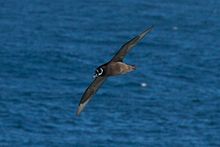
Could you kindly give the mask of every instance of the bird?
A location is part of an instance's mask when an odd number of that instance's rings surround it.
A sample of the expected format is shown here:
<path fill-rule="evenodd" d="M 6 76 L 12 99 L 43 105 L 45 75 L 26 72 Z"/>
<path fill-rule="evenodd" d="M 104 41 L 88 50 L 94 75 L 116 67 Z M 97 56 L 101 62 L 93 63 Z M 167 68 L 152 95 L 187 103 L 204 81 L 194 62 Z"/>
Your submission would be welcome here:
<path fill-rule="evenodd" d="M 127 64 L 123 62 L 123 60 L 125 57 L 137 43 L 145 37 L 153 28 L 153 26 L 150 26 L 141 33 L 130 40 L 123 45 L 121 47 L 118 51 L 109 62 L 106 63 L 101 65 L 102 66 L 97 67 L 93 76 L 94 80 L 93 81 L 85 91 L 83 94 L 76 112 L 76 115 L 79 116 L 80 114 L 84 109 L 87 104 L 95 94 L 108 77 L 113 76 L 121 75 L 135 70 L 136 68 L 136 66 Z"/>

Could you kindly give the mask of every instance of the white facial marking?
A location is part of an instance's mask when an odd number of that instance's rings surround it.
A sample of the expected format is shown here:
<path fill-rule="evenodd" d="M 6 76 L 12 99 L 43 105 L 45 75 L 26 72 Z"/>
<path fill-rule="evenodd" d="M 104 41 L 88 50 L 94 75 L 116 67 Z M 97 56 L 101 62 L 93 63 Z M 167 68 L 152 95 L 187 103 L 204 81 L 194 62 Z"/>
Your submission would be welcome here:
<path fill-rule="evenodd" d="M 104 69 L 100 68 L 101 71 L 100 74 L 98 70 L 98 74 L 99 76 L 102 75 L 103 71 L 103 70 Z"/>
<path fill-rule="evenodd" d="M 97 78 L 98 76 L 102 75 L 103 71 L 103 68 L 98 68 L 100 69 L 96 69 L 96 71 L 94 75 L 93 74 L 93 78 Z"/>

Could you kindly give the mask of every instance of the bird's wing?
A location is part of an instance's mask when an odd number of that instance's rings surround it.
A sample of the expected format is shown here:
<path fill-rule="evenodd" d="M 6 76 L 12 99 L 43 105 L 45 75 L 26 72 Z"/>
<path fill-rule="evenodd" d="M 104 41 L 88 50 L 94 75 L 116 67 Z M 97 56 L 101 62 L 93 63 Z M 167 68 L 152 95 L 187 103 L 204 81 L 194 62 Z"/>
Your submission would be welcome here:
<path fill-rule="evenodd" d="M 76 114 L 79 115 L 86 105 L 91 99 L 92 97 L 97 91 L 104 82 L 105 81 L 107 77 L 97 77 L 89 86 L 84 93 L 80 101 Z"/>
<path fill-rule="evenodd" d="M 143 39 L 145 35 L 149 33 L 153 28 L 153 26 L 152 26 L 148 28 L 143 32 L 132 39 L 123 45 L 112 59 L 111 61 L 117 62 L 119 61 L 123 61 L 123 60 L 126 55 L 132 48 L 133 47 L 141 40 Z"/>

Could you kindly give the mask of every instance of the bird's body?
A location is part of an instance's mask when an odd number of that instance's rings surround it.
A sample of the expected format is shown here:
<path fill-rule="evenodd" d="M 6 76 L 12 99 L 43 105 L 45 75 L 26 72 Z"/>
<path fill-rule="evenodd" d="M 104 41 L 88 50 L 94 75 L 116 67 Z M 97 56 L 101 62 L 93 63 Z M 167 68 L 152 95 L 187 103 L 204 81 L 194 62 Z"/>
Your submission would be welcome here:
<path fill-rule="evenodd" d="M 132 71 L 136 69 L 136 67 L 132 65 L 129 65 L 123 62 L 124 57 L 125 57 L 130 50 L 147 34 L 151 31 L 153 27 L 151 27 L 147 29 L 139 35 L 138 35 L 123 45 L 113 58 L 108 62 L 98 67 L 95 72 L 94 77 L 95 79 L 86 90 L 83 95 L 80 101 L 80 103 L 76 114 L 79 115 L 86 105 L 91 99 L 92 97 L 97 91 L 104 82 L 108 77 L 113 76 L 124 74 Z"/>
<path fill-rule="evenodd" d="M 135 66 L 126 64 L 127 63 L 121 62 L 109 62 L 105 64 L 99 67 L 99 68 L 103 68 L 105 72 L 104 73 L 104 74 L 100 76 L 114 76 L 124 74 L 128 72 L 130 72 L 134 70 L 135 70 Z"/>

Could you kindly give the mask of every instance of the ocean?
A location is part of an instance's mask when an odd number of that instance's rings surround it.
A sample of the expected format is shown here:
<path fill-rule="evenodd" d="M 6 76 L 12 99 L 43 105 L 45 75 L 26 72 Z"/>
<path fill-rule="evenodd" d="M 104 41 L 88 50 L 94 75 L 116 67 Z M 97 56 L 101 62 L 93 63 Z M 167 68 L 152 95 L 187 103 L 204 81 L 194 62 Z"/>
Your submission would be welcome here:
<path fill-rule="evenodd" d="M 0 10 L 0 146 L 77 146 L 111 146 L 120 147 L 124 146 L 177 147 L 220 147 L 220 141 L 220 18 L 220 1 L 216 0 L 207 1 L 203 0 L 123 0 L 105 0 L 82 1 L 72 0 L 30 0 L 2 0 Z M 126 57 L 124 61 L 137 67 L 135 71 L 122 76 L 110 77 L 99 90 L 78 118 L 75 113 L 82 95 L 93 79 L 93 73 L 98 66 L 110 60 L 122 45 L 153 24 L 155 28 L 138 44 L 132 50 Z"/>

